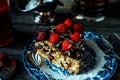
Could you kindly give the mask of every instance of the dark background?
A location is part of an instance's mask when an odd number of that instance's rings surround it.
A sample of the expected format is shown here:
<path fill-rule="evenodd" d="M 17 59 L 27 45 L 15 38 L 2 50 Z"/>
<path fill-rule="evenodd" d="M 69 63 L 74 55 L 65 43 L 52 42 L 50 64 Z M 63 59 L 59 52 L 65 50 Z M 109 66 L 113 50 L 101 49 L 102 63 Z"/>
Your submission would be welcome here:
<path fill-rule="evenodd" d="M 10 0 L 11 11 L 12 23 L 13 30 L 14 42 L 9 45 L 5 47 L 1 47 L 0 50 L 0 52 L 5 52 L 9 54 L 11 56 L 15 58 L 16 58 L 17 62 L 18 62 L 17 65 L 16 73 L 10 77 L 11 78 L 7 80 L 33 80 L 24 68 L 24 66 L 22 62 L 22 54 L 24 47 L 30 40 L 36 36 L 37 32 L 38 31 L 44 28 L 46 28 L 49 26 L 43 26 L 34 24 L 33 21 L 32 17 L 33 15 L 33 11 L 27 12 L 26 13 L 20 12 L 16 6 L 17 4 L 17 0 Z M 68 18 L 72 19 L 74 23 L 83 23 L 85 27 L 85 28 L 102 35 L 107 39 L 111 33 L 116 32 L 119 36 L 120 34 L 120 1 L 116 3 L 108 3 L 108 6 L 106 12 L 106 19 L 104 21 L 98 22 L 88 22 L 84 20 L 76 20 L 75 21 L 74 16 L 71 12 L 70 8 L 66 8 L 67 7 L 71 7 L 72 6 L 72 4 L 71 2 L 71 6 L 69 5 L 67 6 L 68 3 L 65 3 L 64 1 L 65 7 L 64 9 L 64 6 L 61 10 L 61 8 L 58 8 L 55 10 L 57 19 L 55 25 L 62 22 L 67 18 Z M 119 75 L 120 77 L 120 71 L 119 66 L 120 68 L 120 63 L 118 63 L 118 67 L 115 74 L 112 78 L 111 80 L 120 80 Z M 60 0 L 62 1 L 64 0 Z"/>

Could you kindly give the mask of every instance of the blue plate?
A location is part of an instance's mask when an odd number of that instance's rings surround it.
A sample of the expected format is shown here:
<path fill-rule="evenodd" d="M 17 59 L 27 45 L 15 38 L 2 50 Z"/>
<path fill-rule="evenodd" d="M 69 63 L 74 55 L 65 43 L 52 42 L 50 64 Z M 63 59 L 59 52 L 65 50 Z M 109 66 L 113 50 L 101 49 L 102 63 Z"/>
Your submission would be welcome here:
<path fill-rule="evenodd" d="M 59 80 L 109 80 L 115 72 L 115 71 L 117 67 L 117 59 L 115 55 L 111 53 L 106 53 L 99 47 L 98 46 L 95 42 L 96 41 L 99 39 L 101 39 L 101 36 L 97 34 L 90 31 L 85 31 L 84 34 L 84 38 L 90 40 L 92 40 L 92 42 L 90 42 L 92 48 L 95 50 L 96 54 L 96 59 L 97 61 L 95 67 L 89 71 L 85 73 L 82 73 L 77 75 L 67 76 L 62 74 L 59 70 L 55 71 L 50 68 L 46 62 L 46 61 L 43 60 L 42 62 L 44 63 L 41 67 L 44 71 L 47 75 L 48 73 L 48 75 L 50 79 Z M 29 63 L 27 61 L 25 55 L 28 52 L 26 51 L 34 50 L 34 46 L 33 46 L 35 42 L 34 38 L 33 40 L 28 43 L 25 47 L 23 53 L 23 62 L 26 69 L 31 76 L 36 80 L 47 80 L 45 79 L 44 78 L 45 75 L 44 75 L 39 67 L 37 68 L 33 66 Z"/>

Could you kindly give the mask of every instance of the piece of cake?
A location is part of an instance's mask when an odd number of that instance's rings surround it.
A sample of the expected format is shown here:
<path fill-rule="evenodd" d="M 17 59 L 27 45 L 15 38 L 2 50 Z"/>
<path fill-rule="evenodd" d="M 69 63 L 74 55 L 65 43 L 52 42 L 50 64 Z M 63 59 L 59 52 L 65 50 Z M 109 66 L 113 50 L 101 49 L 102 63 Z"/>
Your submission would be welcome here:
<path fill-rule="evenodd" d="M 43 58 L 48 60 L 49 61 L 53 64 L 60 67 L 65 70 L 72 74 L 79 74 L 79 73 L 88 71 L 89 69 L 94 67 L 95 61 L 95 53 L 92 48 L 88 46 L 84 40 L 83 36 L 84 28 L 82 24 L 74 24 L 70 21 L 72 20 L 67 19 L 64 23 L 61 23 L 54 27 L 50 27 L 52 28 L 48 31 L 39 31 L 36 39 L 35 48 L 38 54 L 40 54 Z"/>

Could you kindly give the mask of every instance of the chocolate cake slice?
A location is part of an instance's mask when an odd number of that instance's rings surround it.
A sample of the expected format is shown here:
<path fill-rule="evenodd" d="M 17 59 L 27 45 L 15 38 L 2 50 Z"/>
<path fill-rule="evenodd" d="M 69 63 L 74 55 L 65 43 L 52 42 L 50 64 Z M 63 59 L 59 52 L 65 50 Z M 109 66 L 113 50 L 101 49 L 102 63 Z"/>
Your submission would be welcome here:
<path fill-rule="evenodd" d="M 72 74 L 79 74 L 79 73 L 88 71 L 92 68 L 94 67 L 96 61 L 95 58 L 96 55 L 94 51 L 84 40 L 84 38 L 82 32 L 84 32 L 83 25 L 79 24 L 75 24 L 73 27 L 72 25 L 68 27 L 68 26 L 64 24 L 66 23 L 62 24 L 58 24 L 57 26 L 53 27 L 48 31 L 47 32 L 43 31 L 38 32 L 38 34 L 35 45 L 34 45 L 37 52 L 39 54 L 45 59 L 52 63 L 48 65 L 52 66 L 53 63 L 54 65 L 62 68 L 62 69 L 67 71 Z"/>
<path fill-rule="evenodd" d="M 82 40 L 80 44 L 76 44 L 79 45 L 79 48 L 76 48 L 72 50 L 68 51 L 63 51 L 57 47 L 47 40 L 44 41 L 40 41 L 35 43 L 35 47 L 37 51 L 37 53 L 41 55 L 44 58 L 48 60 L 57 66 L 59 66 L 71 73 L 73 74 L 77 74 L 81 72 L 85 72 L 89 70 L 94 67 L 95 61 L 95 53 L 91 47 L 90 47 L 83 41 Z"/>

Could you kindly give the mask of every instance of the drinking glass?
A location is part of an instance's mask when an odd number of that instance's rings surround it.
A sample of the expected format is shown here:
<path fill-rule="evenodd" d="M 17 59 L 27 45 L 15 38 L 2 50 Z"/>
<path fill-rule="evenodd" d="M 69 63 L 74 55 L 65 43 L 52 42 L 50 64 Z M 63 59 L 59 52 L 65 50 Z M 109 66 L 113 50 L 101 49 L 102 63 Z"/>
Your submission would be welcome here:
<path fill-rule="evenodd" d="M 109 0 L 74 0 L 74 5 L 72 6 L 73 8 L 72 7 L 73 11 L 74 11 L 78 14 L 77 17 L 77 18 L 82 19 L 87 19 L 88 21 L 92 21 L 90 20 L 98 22 L 104 20 L 105 18 L 105 13 L 108 1 Z"/>
<path fill-rule="evenodd" d="M 13 41 L 12 30 L 12 24 L 11 20 L 10 11 L 9 1 L 7 0 L 0 0 L 0 47 L 2 47 L 6 46 L 12 42 Z"/>

